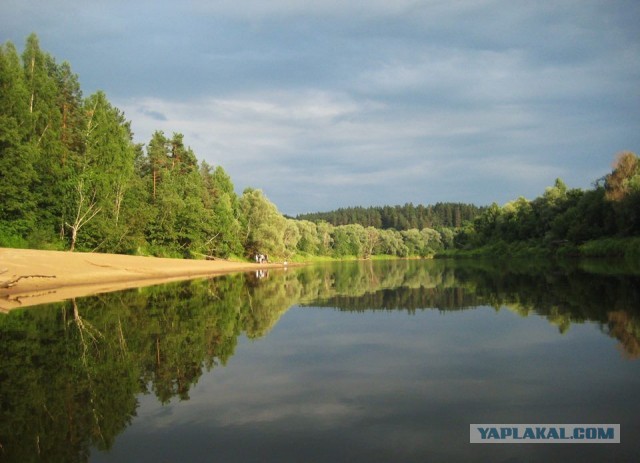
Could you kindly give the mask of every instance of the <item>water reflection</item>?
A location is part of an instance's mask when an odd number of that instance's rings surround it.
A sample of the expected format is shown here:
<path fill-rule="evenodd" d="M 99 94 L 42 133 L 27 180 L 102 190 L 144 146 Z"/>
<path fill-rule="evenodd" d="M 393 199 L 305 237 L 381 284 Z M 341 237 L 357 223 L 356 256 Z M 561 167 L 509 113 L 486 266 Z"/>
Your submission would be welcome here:
<path fill-rule="evenodd" d="M 313 304 L 351 311 L 384 310 L 404 310 L 410 312 L 433 308 L 445 311 L 475 308 L 481 306 L 490 306 L 498 310 L 507 309 L 524 316 L 536 313 L 558 327 L 560 333 L 566 332 L 573 323 L 598 322 L 604 332 L 617 339 L 625 356 L 632 358 L 640 358 L 640 276 L 633 273 L 615 273 L 612 267 L 593 262 L 574 263 L 561 266 L 540 262 L 536 265 L 473 260 L 462 262 L 435 261 L 425 265 L 421 262 L 368 263 L 355 272 L 353 267 L 344 273 L 335 272 L 342 283 L 334 295 L 318 292 Z"/>
<path fill-rule="evenodd" d="M 620 274 L 591 265 L 506 267 L 487 262 L 395 261 L 320 265 L 263 274 L 245 274 L 125 291 L 14 312 L 0 317 L 0 461 L 31 461 L 39 457 L 48 461 L 87 461 L 92 448 L 111 449 L 117 436 L 131 424 L 139 409 L 138 394 L 150 394 L 166 405 L 174 398 L 186 400 L 205 372 L 227 364 L 237 348 L 240 337 L 261 338 L 272 330 L 282 315 L 293 305 L 327 307 L 357 313 L 367 311 L 414 312 L 435 309 L 446 312 L 487 306 L 524 315 L 538 314 L 558 327 L 560 333 L 570 332 L 572 323 L 597 322 L 603 333 L 616 339 L 626 358 L 640 357 L 640 278 L 635 274 Z"/>

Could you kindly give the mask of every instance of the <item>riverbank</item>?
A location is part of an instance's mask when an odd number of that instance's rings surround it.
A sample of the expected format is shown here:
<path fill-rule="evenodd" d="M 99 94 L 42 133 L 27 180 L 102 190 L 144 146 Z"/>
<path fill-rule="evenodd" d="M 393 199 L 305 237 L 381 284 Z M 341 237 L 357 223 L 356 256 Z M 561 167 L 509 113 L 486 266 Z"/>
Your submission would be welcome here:
<path fill-rule="evenodd" d="M 282 263 L 259 264 L 221 260 L 193 260 L 147 257 L 125 255 L 0 248 L 0 310 L 5 312 L 13 309 L 130 288 L 159 284 L 172 281 L 212 276 L 221 274 L 283 267 Z"/>

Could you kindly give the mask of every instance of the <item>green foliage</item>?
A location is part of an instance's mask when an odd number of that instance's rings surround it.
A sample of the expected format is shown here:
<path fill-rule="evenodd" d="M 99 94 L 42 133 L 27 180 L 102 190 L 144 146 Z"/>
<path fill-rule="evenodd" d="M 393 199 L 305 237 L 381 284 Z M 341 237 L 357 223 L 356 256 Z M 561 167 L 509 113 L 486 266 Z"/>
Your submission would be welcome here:
<path fill-rule="evenodd" d="M 338 258 L 350 256 L 364 257 L 363 248 L 365 237 L 365 230 L 363 226 L 358 224 L 352 224 L 335 227 L 332 235 L 333 241 L 333 255 Z"/>
<path fill-rule="evenodd" d="M 276 257 L 284 257 L 286 253 L 286 247 L 284 239 L 285 233 L 288 229 L 287 220 L 280 214 L 275 205 L 266 198 L 261 190 L 248 188 L 243 193 L 239 200 L 245 234 L 244 247 L 248 257 L 258 253 Z"/>
<path fill-rule="evenodd" d="M 300 237 L 297 243 L 297 250 L 302 253 L 313 255 L 320 254 L 321 244 L 321 240 L 318 231 L 318 227 L 314 222 L 301 220 L 292 221 L 297 228 Z"/>
<path fill-rule="evenodd" d="M 568 189 L 562 180 L 557 179 L 554 186 L 546 189 L 543 195 L 531 201 L 522 198 L 508 203 L 501 207 L 496 204 L 492 205 L 475 218 L 472 225 L 461 230 L 455 238 L 455 246 L 469 255 L 506 255 L 511 256 L 556 254 L 560 256 L 590 255 L 611 256 L 636 255 L 633 240 L 618 239 L 640 235 L 640 163 L 636 155 L 623 152 L 618 158 L 612 172 L 604 178 L 604 186 L 598 184 L 591 190 Z M 451 255 L 456 253 L 446 252 L 441 254 Z"/>
<path fill-rule="evenodd" d="M 389 255 L 401 257 L 407 257 L 409 254 L 409 249 L 403 239 L 403 235 L 399 232 L 395 230 L 380 230 L 378 243 L 374 249 L 375 254 Z"/>
<path fill-rule="evenodd" d="M 459 203 L 437 203 L 433 205 L 425 206 L 421 205 L 415 206 L 410 202 L 402 206 L 389 206 L 365 208 L 361 207 L 341 208 L 335 211 L 304 214 L 298 215 L 297 219 L 316 222 L 325 221 L 335 226 L 354 224 L 381 229 L 393 229 L 401 231 L 408 230 L 413 228 L 417 229 L 445 227 L 458 228 L 462 226 L 464 222 L 473 220 L 483 209 L 474 205 Z"/>
<path fill-rule="evenodd" d="M 201 166 L 201 173 L 204 184 L 204 205 L 209 217 L 208 225 L 206 229 L 206 241 L 203 247 L 208 255 L 214 255 L 226 258 L 232 255 L 239 255 L 243 254 L 242 231 L 240 219 L 239 201 L 230 178 L 221 166 L 214 168 L 203 162 Z"/>
<path fill-rule="evenodd" d="M 627 236 L 636 235 L 640 234 L 640 160 L 635 154 L 628 152 L 623 152 L 618 156 L 614 165 L 614 170 L 605 177 L 605 198 L 610 201 L 615 212 L 616 224 L 619 232 Z"/>
<path fill-rule="evenodd" d="M 10 43 L 0 47 L 0 106 L 1 110 L 0 117 L 0 190 L 2 199 L 0 203 L 0 223 L 5 243 L 19 243 L 34 226 L 36 222 L 37 200 L 34 190 L 37 178 L 35 167 L 36 151 L 31 143 L 28 143 L 30 114 L 28 105 L 29 94 L 19 56 L 14 46 Z"/>
<path fill-rule="evenodd" d="M 16 234 L 11 230 L 5 230 L 0 227 L 0 247 L 15 248 L 28 248 L 28 241 L 21 236 Z M 0 226 L 4 226 L 4 223 L 0 223 Z"/>
<path fill-rule="evenodd" d="M 597 240 L 593 240 L 580 245 L 578 249 L 580 254 L 586 257 L 621 257 L 631 261 L 640 262 L 640 237 L 629 237 L 625 238 L 605 238 Z"/>

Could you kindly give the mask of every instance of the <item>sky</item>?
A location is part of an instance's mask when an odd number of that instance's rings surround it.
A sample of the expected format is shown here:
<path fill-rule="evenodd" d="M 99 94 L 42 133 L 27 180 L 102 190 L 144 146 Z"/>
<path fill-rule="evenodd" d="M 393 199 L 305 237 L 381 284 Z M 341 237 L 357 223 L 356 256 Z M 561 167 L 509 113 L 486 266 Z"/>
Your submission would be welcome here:
<path fill-rule="evenodd" d="M 514 0 L 219 0 L 86 0 L 1 0 L 0 5 L 0 42 L 11 41 L 22 51 L 26 37 L 35 31 L 42 47 L 59 62 L 68 61 L 79 78 L 85 97 L 100 89 L 130 119 L 137 143 L 147 143 L 155 130 L 180 133 L 199 159 L 226 169 L 240 194 L 248 186 L 260 189 L 285 214 L 326 211 L 341 207 L 460 202 L 482 205 L 503 204 L 518 197 L 536 198 L 559 177 L 572 188 L 592 188 L 593 182 L 610 172 L 616 155 L 627 150 L 640 154 L 640 2 L 636 0 L 554 0 L 537 2 Z"/>

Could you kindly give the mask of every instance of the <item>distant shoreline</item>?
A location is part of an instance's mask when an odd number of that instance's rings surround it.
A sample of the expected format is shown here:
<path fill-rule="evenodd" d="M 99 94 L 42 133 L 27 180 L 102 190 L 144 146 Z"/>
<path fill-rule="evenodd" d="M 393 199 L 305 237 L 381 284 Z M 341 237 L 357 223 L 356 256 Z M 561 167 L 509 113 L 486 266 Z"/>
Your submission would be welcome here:
<path fill-rule="evenodd" d="M 279 263 L 260 264 L 245 262 L 235 262 L 223 260 L 199 260 L 175 259 L 109 254 L 0 248 L 0 312 L 7 312 L 14 309 L 96 294 L 181 280 L 199 278 L 237 272 L 253 271 L 269 268 L 282 268 L 285 264 Z"/>

